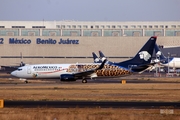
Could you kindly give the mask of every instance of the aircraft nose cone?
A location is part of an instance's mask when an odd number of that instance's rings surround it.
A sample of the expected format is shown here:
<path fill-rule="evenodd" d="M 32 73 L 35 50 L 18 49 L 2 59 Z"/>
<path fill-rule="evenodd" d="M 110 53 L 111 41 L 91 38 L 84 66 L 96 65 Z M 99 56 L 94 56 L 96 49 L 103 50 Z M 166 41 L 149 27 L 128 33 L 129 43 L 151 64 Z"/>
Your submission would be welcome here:
<path fill-rule="evenodd" d="M 16 76 L 18 74 L 16 73 L 18 72 L 15 71 L 11 72 L 11 74 L 12 76 Z"/>

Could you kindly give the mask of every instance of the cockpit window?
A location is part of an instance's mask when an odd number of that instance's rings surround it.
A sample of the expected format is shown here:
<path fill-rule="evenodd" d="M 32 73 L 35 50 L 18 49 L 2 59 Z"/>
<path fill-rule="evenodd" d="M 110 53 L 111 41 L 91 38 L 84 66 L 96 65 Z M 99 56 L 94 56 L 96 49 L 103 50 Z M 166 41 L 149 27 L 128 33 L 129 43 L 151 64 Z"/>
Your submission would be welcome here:
<path fill-rule="evenodd" d="M 16 69 L 19 71 L 20 71 L 23 69 L 21 68 Z"/>

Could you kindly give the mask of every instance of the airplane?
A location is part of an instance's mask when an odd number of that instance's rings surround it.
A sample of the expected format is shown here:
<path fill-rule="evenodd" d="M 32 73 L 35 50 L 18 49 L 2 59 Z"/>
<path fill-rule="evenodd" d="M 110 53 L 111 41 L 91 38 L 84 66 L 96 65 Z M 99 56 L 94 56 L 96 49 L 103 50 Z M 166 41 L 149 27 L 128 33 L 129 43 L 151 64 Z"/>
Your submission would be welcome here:
<path fill-rule="evenodd" d="M 171 68 L 180 68 L 180 58 L 176 57 L 168 57 L 168 58 L 165 56 L 164 55 L 160 49 L 159 48 L 157 44 L 155 44 L 155 51 L 156 55 L 159 59 L 158 61 L 156 58 L 155 62 L 160 62 L 160 65 L 167 67 L 169 66 Z"/>
<path fill-rule="evenodd" d="M 24 66 L 19 68 L 11 73 L 11 75 L 21 78 L 26 78 L 24 79 L 31 78 L 59 78 L 61 82 L 62 81 L 75 81 L 79 79 L 82 79 L 82 83 L 87 83 L 86 79 L 93 78 L 105 78 L 110 77 L 108 78 L 114 77 L 118 77 L 130 75 L 135 72 L 140 72 L 145 70 L 151 66 L 151 62 L 150 64 L 152 56 L 157 37 L 156 36 L 152 36 L 140 50 L 135 56 L 135 57 L 129 60 L 122 62 L 117 63 L 105 64 L 106 60 L 106 58 L 101 64 L 97 63 L 91 63 L 83 64 L 85 63 L 75 64 L 48 64 L 30 65 Z"/>
<path fill-rule="evenodd" d="M 16 77 L 21 78 L 27 83 L 29 82 L 25 79 L 59 79 L 62 81 L 75 81 L 78 79 L 82 79 L 82 83 L 87 83 L 87 78 L 92 78 L 90 77 L 94 74 L 93 73 L 100 69 L 102 69 L 106 61 L 106 58 L 101 64 L 97 64 L 99 65 L 95 68 L 94 66 L 92 69 L 85 69 L 87 70 L 82 69 L 82 65 L 78 64 L 40 64 L 28 65 L 20 67 L 16 70 L 12 72 L 11 71 L 11 76 L 12 75 Z M 88 64 L 87 66 L 88 68 L 90 64 Z M 83 65 L 85 65 L 84 62 Z"/>

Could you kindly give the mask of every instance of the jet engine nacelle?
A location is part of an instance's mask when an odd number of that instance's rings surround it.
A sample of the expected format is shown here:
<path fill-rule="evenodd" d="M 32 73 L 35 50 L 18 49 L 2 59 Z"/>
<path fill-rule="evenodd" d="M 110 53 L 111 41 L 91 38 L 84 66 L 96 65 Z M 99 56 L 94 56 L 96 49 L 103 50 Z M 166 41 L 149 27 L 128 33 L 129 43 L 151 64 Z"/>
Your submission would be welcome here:
<path fill-rule="evenodd" d="M 60 76 L 60 80 L 63 81 L 76 81 L 75 77 L 73 76 L 75 75 L 67 74 L 63 74 L 61 75 Z"/>

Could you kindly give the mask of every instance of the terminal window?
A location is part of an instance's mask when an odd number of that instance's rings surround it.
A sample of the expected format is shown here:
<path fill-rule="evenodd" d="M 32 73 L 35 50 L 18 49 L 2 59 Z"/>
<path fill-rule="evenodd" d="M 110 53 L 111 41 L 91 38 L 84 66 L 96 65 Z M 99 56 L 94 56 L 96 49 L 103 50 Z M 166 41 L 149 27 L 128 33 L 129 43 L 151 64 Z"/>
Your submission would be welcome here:
<path fill-rule="evenodd" d="M 81 25 L 76 26 L 79 28 L 81 28 Z"/>
<path fill-rule="evenodd" d="M 152 28 L 151 24 L 149 27 L 150 28 Z"/>
<path fill-rule="evenodd" d="M 133 36 L 140 36 L 140 32 L 138 31 L 134 31 L 133 34 Z"/>
<path fill-rule="evenodd" d="M 107 25 L 106 28 L 110 28 L 110 25 Z"/>
<path fill-rule="evenodd" d="M 69 25 L 67 25 L 67 28 L 71 28 L 71 26 Z"/>
<path fill-rule="evenodd" d="M 155 25 L 154 28 L 158 28 L 158 25 Z"/>
<path fill-rule="evenodd" d="M 56 36 L 56 32 L 49 32 L 49 36 Z"/>
<path fill-rule="evenodd" d="M 76 25 L 72 25 L 72 28 L 76 28 Z"/>
<path fill-rule="evenodd" d="M 128 26 L 126 25 L 124 25 L 123 28 L 128 28 Z"/>
<path fill-rule="evenodd" d="M 176 28 L 176 25 L 172 25 L 171 28 Z"/>
<path fill-rule="evenodd" d="M 7 34 L 6 32 L 7 36 L 14 36 L 14 32 L 7 32 Z"/>
<path fill-rule="evenodd" d="M 78 33 L 75 31 L 71 32 L 70 31 L 71 36 L 78 36 Z"/>
<path fill-rule="evenodd" d="M 35 36 L 35 32 L 28 32 L 28 36 Z"/>
<path fill-rule="evenodd" d="M 141 25 L 138 25 L 137 28 L 141 28 Z"/>
<path fill-rule="evenodd" d="M 120 24 L 119 26 L 118 24 L 117 28 L 121 28 Z"/>
<path fill-rule="evenodd" d="M 154 36 L 162 36 L 161 33 L 161 31 L 154 31 Z"/>
<path fill-rule="evenodd" d="M 115 24 L 114 26 L 113 24 L 112 28 L 116 28 Z"/>
<path fill-rule="evenodd" d="M 91 32 L 91 36 L 98 36 L 98 32 Z"/>
<path fill-rule="evenodd" d="M 145 26 L 144 24 L 143 28 L 147 28 L 146 24 Z"/>
<path fill-rule="evenodd" d="M 162 25 L 160 25 L 160 28 L 164 28 L 164 26 Z"/>
<path fill-rule="evenodd" d="M 180 31 L 177 31 L 176 34 L 176 36 L 180 36 Z"/>
<path fill-rule="evenodd" d="M 65 25 L 60 26 L 63 28 L 61 29 L 65 28 Z"/>
<path fill-rule="evenodd" d="M 99 28 L 98 24 L 97 26 L 96 24 L 95 28 Z"/>
<path fill-rule="evenodd" d="M 56 28 L 60 28 L 60 25 L 56 25 Z"/>
<path fill-rule="evenodd" d="M 104 25 L 101 25 L 101 28 L 105 28 Z"/>
<path fill-rule="evenodd" d="M 112 31 L 112 36 L 119 36 L 119 32 L 114 31 L 113 33 Z"/>
<path fill-rule="evenodd" d="M 83 28 L 88 28 L 87 25 L 83 25 Z"/>
<path fill-rule="evenodd" d="M 131 25 L 131 28 L 136 28 L 136 26 L 135 25 Z"/>

